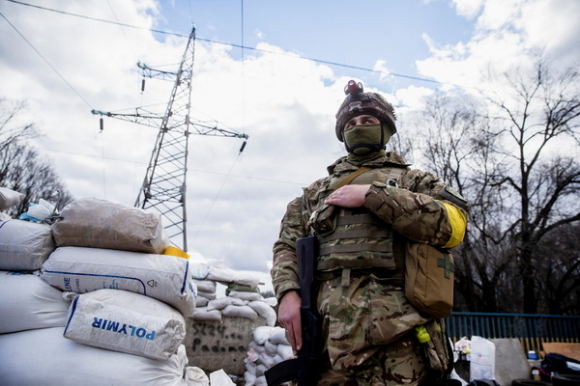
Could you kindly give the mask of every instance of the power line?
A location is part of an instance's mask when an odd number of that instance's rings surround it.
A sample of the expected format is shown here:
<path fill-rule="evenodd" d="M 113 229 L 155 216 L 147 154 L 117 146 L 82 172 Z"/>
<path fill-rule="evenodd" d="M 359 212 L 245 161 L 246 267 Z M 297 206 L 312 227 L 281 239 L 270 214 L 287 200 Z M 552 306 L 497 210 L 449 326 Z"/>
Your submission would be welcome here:
<path fill-rule="evenodd" d="M 369 68 L 312 58 L 290 53 L 286 53 L 262 49 L 246 46 L 242 44 L 238 44 L 209 39 L 200 38 L 196 36 L 196 40 L 214 44 L 218 44 L 225 45 L 243 50 L 249 50 L 257 52 L 288 56 L 298 59 L 307 60 L 323 64 L 374 73 L 381 73 L 383 72 Z M 15 0 L 5 0 L 13 3 L 43 10 L 100 22 L 112 24 L 141 30 L 145 30 L 156 33 L 184 38 L 188 38 L 188 35 L 145 27 L 141 27 L 123 23 L 77 14 L 36 5 L 30 4 Z M 435 80 L 397 73 L 389 72 L 389 75 L 396 77 L 443 85 L 449 85 L 462 88 L 466 88 L 452 83 L 442 82 Z"/>
<path fill-rule="evenodd" d="M 7 22 L 21 37 L 46 63 L 69 87 L 88 107 L 92 109 L 92 107 L 90 104 L 64 77 L 34 46 L 7 18 L 0 12 L 0 16 L 2 16 Z"/>

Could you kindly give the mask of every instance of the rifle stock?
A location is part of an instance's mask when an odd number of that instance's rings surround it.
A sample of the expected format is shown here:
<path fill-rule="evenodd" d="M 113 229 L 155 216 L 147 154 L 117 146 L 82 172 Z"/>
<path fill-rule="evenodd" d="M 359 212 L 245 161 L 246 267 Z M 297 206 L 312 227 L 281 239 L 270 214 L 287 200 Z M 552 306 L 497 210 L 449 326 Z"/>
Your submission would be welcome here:
<path fill-rule="evenodd" d="M 297 380 L 299 386 L 309 386 L 317 384 L 317 364 L 320 353 L 321 341 L 320 317 L 316 309 L 317 299 L 317 292 L 314 279 L 318 255 L 318 242 L 316 236 L 312 236 L 296 240 L 296 251 L 298 260 L 299 276 L 300 280 L 301 306 L 302 348 L 298 353 L 298 357 L 277 364 L 265 372 L 266 379 L 269 386 L 277 386 L 284 382 Z"/>

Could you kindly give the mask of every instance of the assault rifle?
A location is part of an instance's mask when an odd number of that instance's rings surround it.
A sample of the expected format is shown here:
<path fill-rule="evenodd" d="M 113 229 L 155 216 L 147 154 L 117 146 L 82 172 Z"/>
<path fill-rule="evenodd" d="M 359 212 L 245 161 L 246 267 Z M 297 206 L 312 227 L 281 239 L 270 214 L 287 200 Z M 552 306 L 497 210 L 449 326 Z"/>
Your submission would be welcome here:
<path fill-rule="evenodd" d="M 317 299 L 317 291 L 315 287 L 314 275 L 316 268 L 318 253 L 318 242 L 315 236 L 298 239 L 296 243 L 300 283 L 301 305 L 302 348 L 298 353 L 297 358 L 289 359 L 274 366 L 265 372 L 268 386 L 277 386 L 282 383 L 297 380 L 299 386 L 309 386 L 317 384 L 317 367 L 321 346 L 321 319 L 316 310 Z"/>

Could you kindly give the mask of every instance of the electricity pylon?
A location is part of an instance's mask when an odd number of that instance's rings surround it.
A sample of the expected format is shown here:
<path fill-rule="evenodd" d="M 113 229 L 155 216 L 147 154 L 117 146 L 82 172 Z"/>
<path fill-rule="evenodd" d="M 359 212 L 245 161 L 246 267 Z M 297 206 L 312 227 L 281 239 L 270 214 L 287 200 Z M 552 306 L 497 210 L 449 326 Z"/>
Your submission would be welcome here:
<path fill-rule="evenodd" d="M 160 77 L 166 79 L 175 76 L 175 83 L 165 112 L 163 116 L 137 109 L 136 114 L 126 114 L 106 112 L 92 110 L 93 114 L 112 117 L 151 126 L 159 127 L 159 131 L 142 186 L 136 199 L 135 206 L 144 209 L 153 209 L 161 213 L 163 223 L 172 244 L 187 252 L 187 239 L 186 226 L 187 222 L 186 203 L 186 182 L 189 134 L 234 137 L 248 139 L 248 135 L 222 129 L 215 126 L 192 122 L 190 118 L 192 81 L 192 73 L 194 58 L 195 28 L 192 29 L 179 69 L 176 73 L 152 69 L 142 63 L 137 64 L 143 71 L 143 77 Z M 161 118 L 161 125 L 152 125 Z M 239 152 L 245 148 L 245 140 Z M 101 131 L 103 123 L 101 116 Z"/>

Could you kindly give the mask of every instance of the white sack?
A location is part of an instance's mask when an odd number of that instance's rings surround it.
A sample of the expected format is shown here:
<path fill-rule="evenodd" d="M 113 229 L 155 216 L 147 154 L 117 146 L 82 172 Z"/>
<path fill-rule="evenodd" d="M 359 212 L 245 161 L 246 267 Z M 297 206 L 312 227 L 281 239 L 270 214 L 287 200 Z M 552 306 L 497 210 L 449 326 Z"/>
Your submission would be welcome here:
<path fill-rule="evenodd" d="M 290 345 L 280 344 L 278 346 L 278 355 L 282 357 L 285 360 L 289 359 L 295 356 L 292 348 Z"/>
<path fill-rule="evenodd" d="M 216 291 L 216 282 L 209 280 L 194 280 L 194 281 L 197 286 L 199 292 L 211 293 L 215 293 Z"/>
<path fill-rule="evenodd" d="M 169 239 L 163 227 L 160 213 L 151 213 L 139 208 L 131 207 L 93 198 L 85 198 L 76 200 L 64 207 L 61 214 L 62 219 L 53 224 L 53 233 L 57 246 L 75 246 L 123 250 L 158 254 L 162 254 L 169 244 Z"/>
<path fill-rule="evenodd" d="M 265 319 L 268 326 L 275 326 L 277 318 L 275 310 L 270 306 L 263 301 L 258 300 L 256 301 L 250 301 L 247 305 L 256 311 L 259 315 Z"/>
<path fill-rule="evenodd" d="M 199 287 L 198 289 L 198 295 L 201 296 L 202 296 L 209 300 L 213 300 L 217 298 L 217 293 L 215 292 L 207 292 L 199 290 Z"/>
<path fill-rule="evenodd" d="M 120 289 L 145 295 L 167 303 L 181 311 L 184 316 L 191 317 L 195 308 L 197 291 L 189 273 L 189 261 L 180 257 L 103 249 L 74 247 L 62 247 L 55 250 L 44 264 L 41 271 L 41 278 L 49 284 L 62 290 L 78 293 L 90 292 L 100 289 Z"/>
<path fill-rule="evenodd" d="M 239 306 L 229 305 L 224 308 L 221 312 L 223 316 L 232 317 L 240 317 L 248 319 L 255 321 L 258 319 L 258 314 L 250 307 L 245 305 L 243 306 Z"/>
<path fill-rule="evenodd" d="M 66 338 L 88 345 L 131 354 L 153 359 L 166 360 L 175 353 L 185 338 L 186 330 L 184 318 L 178 311 L 166 304 L 155 299 L 142 295 L 125 291 L 104 289 L 76 296 L 71 305 L 64 334 Z"/>
<path fill-rule="evenodd" d="M 271 343 L 276 344 L 283 343 L 288 344 L 287 340 L 284 338 L 280 341 L 271 340 L 273 339 L 271 338 L 280 335 L 285 336 L 285 329 L 281 327 L 263 326 L 259 326 L 254 329 L 253 334 L 253 340 L 259 345 L 264 345 L 266 341 L 270 341 Z"/>
<path fill-rule="evenodd" d="M 495 346 L 493 342 L 484 338 L 477 336 L 472 336 L 471 341 L 471 350 L 470 373 L 470 381 L 481 379 L 486 379 L 495 380 Z"/>
<path fill-rule="evenodd" d="M 43 263 L 55 249 L 55 244 L 52 235 L 51 228 L 48 224 L 37 223 L 21 220 L 8 220 L 0 222 L 0 269 L 10 271 L 32 271 L 40 269 Z"/>
<path fill-rule="evenodd" d="M 210 384 L 213 386 L 235 386 L 235 385 L 231 378 L 225 373 L 223 369 L 210 373 Z"/>
<path fill-rule="evenodd" d="M 208 301 L 207 310 L 223 310 L 226 306 L 230 305 L 239 306 L 247 305 L 247 301 L 237 298 L 227 296 L 219 298 Z"/>
<path fill-rule="evenodd" d="M 269 339 L 271 343 L 282 345 L 290 345 L 289 340 L 288 342 L 287 337 L 285 329 L 280 327 L 275 327 L 270 336 Z"/>
<path fill-rule="evenodd" d="M 4 271 L 0 271 L 0 334 L 32 329 L 55 327 L 63 327 L 66 323 L 66 318 L 70 303 L 63 298 L 61 291 L 48 285 L 36 275 Z"/>
<path fill-rule="evenodd" d="M 187 379 L 187 357 L 185 347 L 181 346 L 176 354 L 166 361 L 159 361 L 84 345 L 64 338 L 62 326 L 0 335 L 0 379 L 3 386 L 39 385 L 78 386 L 126 385 L 145 386 L 153 385 L 176 386 L 186 386 L 194 384 Z"/>
<path fill-rule="evenodd" d="M 193 315 L 191 319 L 201 321 L 214 321 L 221 322 L 222 317 L 221 312 L 220 310 L 207 310 L 207 307 L 199 307 L 201 308 L 196 308 Z"/>
<path fill-rule="evenodd" d="M 209 300 L 206 298 L 200 295 L 199 291 L 198 294 L 196 302 L 196 308 L 202 307 L 206 307 L 208 304 Z"/>
<path fill-rule="evenodd" d="M 219 266 L 213 265 L 210 270 L 207 279 L 219 282 L 226 283 L 236 283 L 251 286 L 253 287 L 258 285 L 261 281 L 259 276 L 256 272 L 246 271 L 238 271 L 223 267 Z"/>
<path fill-rule="evenodd" d="M 4 210 L 16 205 L 17 205 L 24 199 L 25 195 L 21 193 L 15 191 L 4 187 L 0 187 L 0 210 Z"/>
<path fill-rule="evenodd" d="M 278 351 L 278 345 L 272 343 L 268 341 L 265 341 L 264 344 L 265 351 L 268 355 L 273 356 L 277 355 Z"/>
<path fill-rule="evenodd" d="M 262 295 L 260 293 L 247 291 L 229 291 L 229 296 L 249 301 L 262 300 L 264 299 Z"/>

